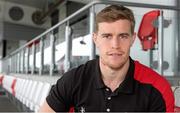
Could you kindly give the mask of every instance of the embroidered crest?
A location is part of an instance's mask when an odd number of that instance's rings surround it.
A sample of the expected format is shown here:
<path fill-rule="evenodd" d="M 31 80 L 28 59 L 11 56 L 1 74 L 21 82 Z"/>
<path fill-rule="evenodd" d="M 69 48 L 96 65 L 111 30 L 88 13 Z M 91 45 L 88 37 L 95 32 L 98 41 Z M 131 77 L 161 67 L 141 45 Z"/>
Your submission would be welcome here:
<path fill-rule="evenodd" d="M 80 108 L 80 113 L 85 113 L 85 108 L 83 107 Z"/>

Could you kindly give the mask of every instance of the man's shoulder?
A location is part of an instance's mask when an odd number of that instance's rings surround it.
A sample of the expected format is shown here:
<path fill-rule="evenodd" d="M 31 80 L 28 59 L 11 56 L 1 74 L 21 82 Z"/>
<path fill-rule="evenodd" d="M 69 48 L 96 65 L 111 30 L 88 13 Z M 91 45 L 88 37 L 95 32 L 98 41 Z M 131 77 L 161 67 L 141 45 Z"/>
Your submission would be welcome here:
<path fill-rule="evenodd" d="M 98 61 L 96 60 L 98 59 L 92 59 L 94 60 L 90 60 L 85 63 L 73 68 L 66 73 L 81 73 L 83 71 L 89 70 L 95 67 L 96 66 Z"/>
<path fill-rule="evenodd" d="M 162 93 L 166 90 L 168 89 L 169 91 L 171 87 L 169 83 L 164 76 L 161 75 L 156 72 L 150 68 L 142 64 L 137 61 L 133 61 L 135 62 L 135 67 L 134 78 L 138 81 L 142 83 L 150 84 L 157 89 Z"/>
<path fill-rule="evenodd" d="M 77 67 L 73 68 L 66 72 L 63 76 L 66 78 L 72 79 L 81 78 L 81 76 L 87 76 L 92 73 L 95 68 L 96 65 L 97 67 L 97 64 L 98 60 L 96 59 L 92 60 L 90 60 L 85 63 L 80 65 Z"/>
<path fill-rule="evenodd" d="M 84 83 L 92 82 L 89 80 L 93 80 L 90 78 L 93 78 L 94 74 L 92 74 L 94 71 L 96 63 L 96 60 L 90 60 L 92 61 L 88 61 L 84 64 L 81 64 L 80 66 L 73 68 L 65 73 L 63 75 L 58 81 L 57 84 L 58 82 L 58 86 L 68 87 L 67 88 L 67 89 L 71 89 L 73 91 L 78 90 L 78 88 L 84 86 L 82 87 L 86 87 L 81 84 Z"/>
<path fill-rule="evenodd" d="M 163 82 L 164 83 L 165 82 L 166 84 L 167 81 L 164 77 L 156 72 L 152 69 L 144 65 L 137 61 L 134 61 L 135 66 L 135 70 L 134 75 L 135 79 L 137 79 L 143 81 L 144 80 L 145 81 L 149 81 L 153 82 L 157 81 L 161 81 L 161 84 Z"/>
<path fill-rule="evenodd" d="M 142 77 L 140 76 L 147 77 L 152 77 L 152 79 L 164 79 L 164 77 L 149 67 L 143 64 L 142 64 L 138 61 L 134 61 L 135 67 L 135 77 Z"/>
<path fill-rule="evenodd" d="M 173 111 L 174 102 L 174 98 L 173 93 L 171 89 L 171 87 L 169 83 L 165 78 L 164 76 L 159 74 L 150 68 L 142 64 L 137 61 L 134 61 L 135 67 L 134 74 L 134 78 L 138 81 L 142 83 L 150 84 L 151 85 L 155 88 L 160 92 L 162 96 L 165 101 L 166 105 L 166 111 Z"/>

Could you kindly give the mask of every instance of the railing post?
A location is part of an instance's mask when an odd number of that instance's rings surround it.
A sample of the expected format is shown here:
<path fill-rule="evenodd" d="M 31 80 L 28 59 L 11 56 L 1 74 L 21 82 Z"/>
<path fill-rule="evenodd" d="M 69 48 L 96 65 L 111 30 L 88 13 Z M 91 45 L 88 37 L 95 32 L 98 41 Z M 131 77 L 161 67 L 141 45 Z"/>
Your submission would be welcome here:
<path fill-rule="evenodd" d="M 27 49 L 27 57 L 26 61 L 27 59 L 26 64 L 26 74 L 28 74 L 29 68 L 29 57 L 30 51 L 28 46 Z"/>
<path fill-rule="evenodd" d="M 18 57 L 19 61 L 18 59 L 19 66 L 19 70 L 18 73 L 21 73 L 21 62 L 22 64 L 21 57 L 22 57 L 21 50 L 19 50 L 18 53 Z"/>
<path fill-rule="evenodd" d="M 16 73 L 19 73 L 19 64 L 18 59 L 19 57 L 17 52 L 16 55 Z"/>
<path fill-rule="evenodd" d="M 11 56 L 7 59 L 9 59 L 9 64 L 8 69 L 9 67 L 9 73 L 12 73 L 12 56 Z"/>
<path fill-rule="evenodd" d="M 17 73 L 17 65 L 18 67 L 17 62 L 18 64 L 17 57 L 17 53 L 14 54 L 15 64 L 15 73 Z"/>
<path fill-rule="evenodd" d="M 176 57 L 174 58 L 176 59 L 175 62 L 175 70 L 176 70 L 174 75 L 180 75 L 180 62 L 179 64 L 180 60 L 180 37 L 179 39 L 180 33 L 180 20 L 179 22 L 180 18 L 180 11 L 176 11 L 176 15 L 177 15 L 174 23 L 177 23 L 176 27 L 176 31 L 174 32 L 177 32 L 176 41 L 175 39 L 176 45 L 176 46 L 175 50 L 176 48 L 175 53 Z M 175 6 L 180 7 L 180 1 L 178 0 L 176 2 L 177 5 Z"/>
<path fill-rule="evenodd" d="M 50 71 L 49 72 L 51 73 L 49 73 L 51 77 L 53 75 L 55 62 L 55 45 L 54 41 L 55 43 L 55 38 L 52 32 L 50 34 L 50 42 L 51 54 L 51 58 L 50 67 Z"/>
<path fill-rule="evenodd" d="M 43 70 L 44 60 L 44 41 L 42 37 L 41 36 L 40 45 L 40 64 L 39 71 L 39 75 L 42 75 L 43 74 Z"/>
<path fill-rule="evenodd" d="M 162 68 L 163 64 L 162 66 L 163 62 L 163 40 L 164 34 L 163 25 L 164 23 L 163 12 L 161 9 L 160 13 L 159 20 L 158 24 L 159 22 L 158 35 L 158 70 L 161 75 L 163 75 L 163 66 Z"/>
<path fill-rule="evenodd" d="M 14 73 L 16 73 L 17 67 L 16 62 L 17 64 L 16 54 L 14 54 Z"/>
<path fill-rule="evenodd" d="M 13 73 L 17 72 L 15 70 L 16 66 L 15 68 L 16 64 L 15 66 L 16 62 L 15 64 L 16 59 L 15 61 L 15 55 L 11 56 L 13 57 L 13 66 L 12 64 Z"/>
<path fill-rule="evenodd" d="M 13 56 L 11 55 L 10 57 L 11 61 L 10 68 L 10 72 L 13 73 L 13 67 L 12 69 L 13 65 Z"/>
<path fill-rule="evenodd" d="M 19 53 L 19 73 L 21 73 L 21 63 L 22 65 L 21 60 L 22 55 L 20 50 Z"/>
<path fill-rule="evenodd" d="M 66 45 L 65 43 L 66 48 L 65 53 L 64 68 L 65 72 L 67 72 L 70 68 L 70 64 L 71 64 L 70 60 L 71 50 L 72 49 L 71 46 L 70 32 L 69 22 L 66 23 L 65 32 L 65 39 Z"/>
<path fill-rule="evenodd" d="M 94 30 L 94 25 L 95 21 L 94 23 L 95 19 L 95 14 L 94 5 L 92 5 L 89 12 L 89 20 L 90 18 L 89 22 L 90 20 L 89 24 L 90 22 L 89 28 L 90 26 L 89 31 L 91 38 L 92 38 Z M 90 53 L 89 60 L 91 60 L 95 58 L 95 46 L 93 42 L 93 38 L 90 43 L 91 47 Z"/>
<path fill-rule="evenodd" d="M 36 51 L 35 42 L 33 42 L 32 47 L 32 55 L 33 59 L 32 57 L 32 63 L 31 74 L 34 74 L 35 70 L 35 64 L 36 54 L 35 56 Z"/>
<path fill-rule="evenodd" d="M 25 66 L 24 68 L 25 62 L 25 49 L 23 47 L 22 52 L 22 73 L 26 72 L 25 71 Z"/>
<path fill-rule="evenodd" d="M 15 56 L 16 60 L 16 73 L 18 73 L 18 53 L 15 53 L 16 58 Z"/>
<path fill-rule="evenodd" d="M 18 66 L 18 70 L 17 73 L 20 73 L 20 52 L 17 53 L 18 61 L 17 59 L 18 63 L 17 61 Z"/>

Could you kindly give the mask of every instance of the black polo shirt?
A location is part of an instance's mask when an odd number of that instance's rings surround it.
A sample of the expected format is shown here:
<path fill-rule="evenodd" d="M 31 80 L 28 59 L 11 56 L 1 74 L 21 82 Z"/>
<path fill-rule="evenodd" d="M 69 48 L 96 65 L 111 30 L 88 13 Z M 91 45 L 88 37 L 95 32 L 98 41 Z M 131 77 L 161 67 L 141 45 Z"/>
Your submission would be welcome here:
<path fill-rule="evenodd" d="M 53 110 L 57 112 L 64 111 L 68 111 L 73 106 L 75 111 L 84 112 L 82 111 L 89 112 L 95 111 L 98 112 L 116 112 L 147 111 L 166 111 L 165 101 L 164 101 L 162 96 L 160 92 L 150 84 L 141 83 L 134 79 L 134 62 L 131 58 L 130 62 L 130 66 L 125 79 L 120 85 L 114 92 L 104 84 L 101 78 L 101 74 L 99 64 L 99 59 L 88 61 L 87 63 L 80 66 L 66 73 L 58 80 L 56 85 L 53 86 L 46 100 L 49 105 Z"/>

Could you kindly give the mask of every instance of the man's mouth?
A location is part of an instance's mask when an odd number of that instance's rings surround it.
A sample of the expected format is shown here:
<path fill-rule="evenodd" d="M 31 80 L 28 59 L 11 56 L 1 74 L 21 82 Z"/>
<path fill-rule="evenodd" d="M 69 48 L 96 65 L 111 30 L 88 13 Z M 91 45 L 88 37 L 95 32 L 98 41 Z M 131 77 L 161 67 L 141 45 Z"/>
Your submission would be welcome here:
<path fill-rule="evenodd" d="M 122 53 L 118 53 L 120 52 L 116 53 L 118 52 L 114 53 L 108 53 L 109 56 L 122 56 L 124 54 Z"/>
<path fill-rule="evenodd" d="M 113 54 L 108 54 L 111 56 L 121 56 L 123 54 L 111 53 Z"/>

